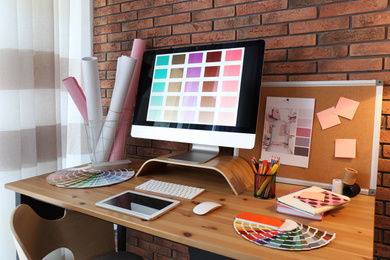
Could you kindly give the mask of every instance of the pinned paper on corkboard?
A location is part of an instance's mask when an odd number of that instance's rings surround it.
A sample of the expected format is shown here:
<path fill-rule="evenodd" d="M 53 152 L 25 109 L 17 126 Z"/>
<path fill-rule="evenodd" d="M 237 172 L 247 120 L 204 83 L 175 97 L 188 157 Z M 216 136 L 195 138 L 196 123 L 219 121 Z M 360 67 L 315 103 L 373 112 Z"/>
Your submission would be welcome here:
<path fill-rule="evenodd" d="M 341 124 L 341 122 L 337 114 L 334 113 L 335 109 L 335 107 L 332 107 L 317 113 L 317 117 L 320 123 L 322 130 L 332 127 L 336 125 Z"/>
<path fill-rule="evenodd" d="M 335 142 L 335 157 L 342 158 L 356 158 L 356 139 L 336 139 Z"/>
<path fill-rule="evenodd" d="M 352 120 L 354 116 L 359 105 L 359 102 L 344 97 L 340 97 L 338 102 L 335 108 L 334 113 L 342 117 Z"/>

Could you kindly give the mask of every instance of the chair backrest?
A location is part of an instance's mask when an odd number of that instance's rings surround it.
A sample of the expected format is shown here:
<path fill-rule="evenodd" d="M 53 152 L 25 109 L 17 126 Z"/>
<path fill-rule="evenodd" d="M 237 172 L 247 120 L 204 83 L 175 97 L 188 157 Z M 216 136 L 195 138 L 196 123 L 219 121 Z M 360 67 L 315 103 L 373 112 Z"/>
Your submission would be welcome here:
<path fill-rule="evenodd" d="M 57 220 L 50 220 L 44 219 L 37 215 L 31 207 L 25 204 L 20 204 L 14 211 L 11 218 L 11 229 L 18 248 L 18 253 L 22 259 L 24 254 L 27 259 L 41 259 L 49 253 L 56 249 L 64 247 L 69 249 L 73 254 L 75 259 L 92 259 L 97 257 L 115 252 L 115 237 L 113 224 L 96 218 L 73 211 L 67 210 L 62 218 Z"/>

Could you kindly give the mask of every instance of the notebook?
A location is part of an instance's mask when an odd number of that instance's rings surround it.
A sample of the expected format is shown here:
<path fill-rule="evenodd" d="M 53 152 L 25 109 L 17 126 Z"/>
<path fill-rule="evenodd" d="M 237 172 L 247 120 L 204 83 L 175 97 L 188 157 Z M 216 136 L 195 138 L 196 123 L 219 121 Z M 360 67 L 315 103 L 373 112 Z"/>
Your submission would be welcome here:
<path fill-rule="evenodd" d="M 277 200 L 279 204 L 285 205 L 296 210 L 312 215 L 317 215 L 322 213 L 347 204 L 350 200 L 350 198 L 336 193 L 331 192 L 319 187 L 314 186 L 307 188 L 281 196 Z M 311 198 L 307 198 L 301 197 L 302 193 L 306 193 L 307 192 L 312 192 L 316 193 L 325 194 L 325 200 L 320 200 Z"/>
<path fill-rule="evenodd" d="M 309 214 L 295 209 L 282 204 L 280 204 L 278 203 L 275 208 L 277 209 L 275 210 L 279 213 L 295 216 L 301 217 L 313 220 L 321 221 L 323 219 L 324 215 L 324 213 L 322 213 L 314 215 Z"/>

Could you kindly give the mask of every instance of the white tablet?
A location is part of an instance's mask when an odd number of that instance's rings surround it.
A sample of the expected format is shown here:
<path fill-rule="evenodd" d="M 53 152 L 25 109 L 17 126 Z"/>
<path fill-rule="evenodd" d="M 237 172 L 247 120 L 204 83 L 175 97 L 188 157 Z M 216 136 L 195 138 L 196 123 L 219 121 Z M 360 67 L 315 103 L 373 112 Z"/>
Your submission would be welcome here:
<path fill-rule="evenodd" d="M 138 192 L 129 190 L 103 200 L 96 203 L 96 207 L 97 206 L 116 211 L 122 213 L 127 214 L 147 220 L 152 220 L 165 213 L 170 210 L 179 205 L 180 201 L 148 194 Z"/>

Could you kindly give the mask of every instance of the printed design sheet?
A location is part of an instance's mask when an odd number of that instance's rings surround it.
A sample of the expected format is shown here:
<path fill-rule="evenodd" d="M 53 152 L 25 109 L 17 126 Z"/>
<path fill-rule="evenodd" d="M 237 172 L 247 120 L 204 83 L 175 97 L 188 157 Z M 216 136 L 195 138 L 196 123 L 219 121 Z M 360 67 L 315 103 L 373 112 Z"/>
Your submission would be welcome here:
<path fill-rule="evenodd" d="M 273 156 L 279 157 L 281 164 L 308 168 L 313 122 L 315 100 L 311 98 L 297 98 L 275 97 L 267 97 L 262 144 L 261 159 L 270 161 Z"/>

